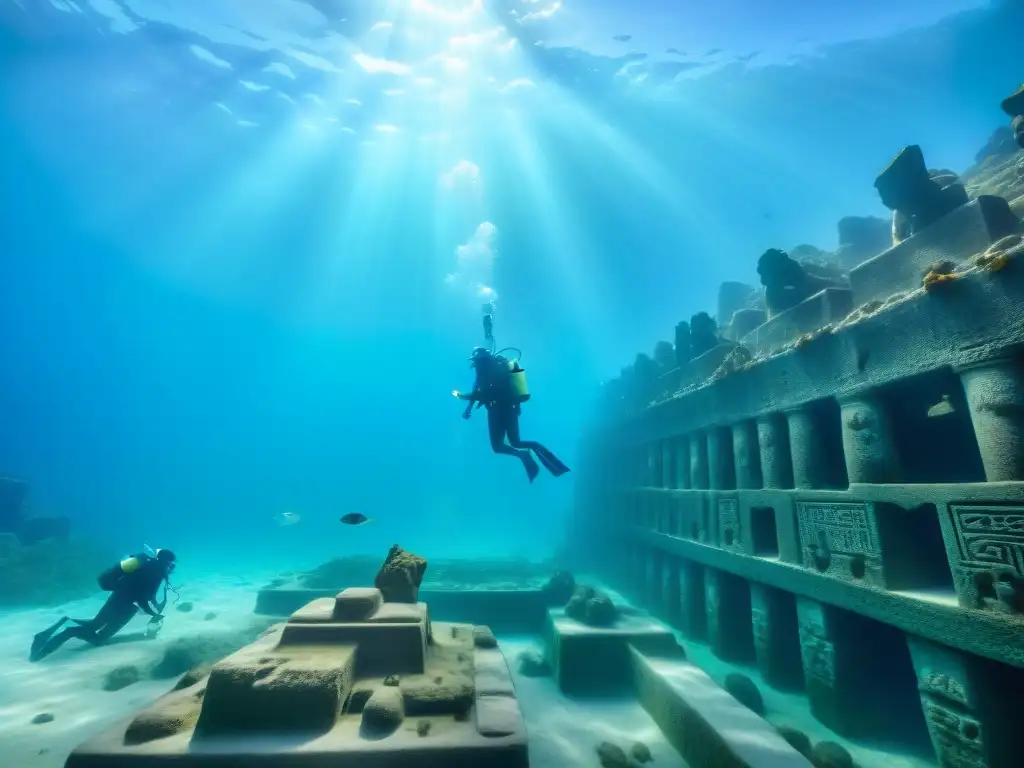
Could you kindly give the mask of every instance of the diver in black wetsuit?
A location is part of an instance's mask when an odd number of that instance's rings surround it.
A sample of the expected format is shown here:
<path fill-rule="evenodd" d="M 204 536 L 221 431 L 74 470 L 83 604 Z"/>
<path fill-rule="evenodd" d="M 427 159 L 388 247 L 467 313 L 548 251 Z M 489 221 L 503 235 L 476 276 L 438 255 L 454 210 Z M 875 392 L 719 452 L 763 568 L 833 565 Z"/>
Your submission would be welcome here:
<path fill-rule="evenodd" d="M 175 554 L 168 549 L 156 550 L 155 556 L 139 554 L 126 559 L 102 573 L 98 579 L 100 587 L 112 593 L 92 620 L 70 619 L 66 616 L 47 629 L 35 636 L 30 653 L 30 661 L 36 662 L 54 652 L 70 639 L 77 638 L 96 646 L 105 644 L 133 618 L 140 609 L 151 617 L 150 625 L 157 628 L 163 619 L 162 613 L 166 605 L 169 574 L 175 569 Z M 160 585 L 164 585 L 163 597 L 158 602 L 156 595 Z M 61 629 L 69 620 L 78 625 Z"/>
<path fill-rule="evenodd" d="M 530 397 L 525 391 L 524 373 L 516 363 L 481 347 L 476 347 L 470 359 L 477 376 L 470 394 L 452 393 L 460 399 L 468 401 L 463 418 L 470 418 L 473 407 L 486 406 L 488 414 L 488 427 L 492 449 L 496 453 L 516 456 L 521 460 L 531 483 L 539 472 L 538 465 L 531 455 L 531 450 L 550 473 L 557 477 L 569 472 L 569 468 L 539 442 L 521 440 L 519 429 L 520 404 Z M 522 385 L 517 385 L 512 377 L 521 374 Z M 490 329 L 485 318 L 485 328 Z"/>

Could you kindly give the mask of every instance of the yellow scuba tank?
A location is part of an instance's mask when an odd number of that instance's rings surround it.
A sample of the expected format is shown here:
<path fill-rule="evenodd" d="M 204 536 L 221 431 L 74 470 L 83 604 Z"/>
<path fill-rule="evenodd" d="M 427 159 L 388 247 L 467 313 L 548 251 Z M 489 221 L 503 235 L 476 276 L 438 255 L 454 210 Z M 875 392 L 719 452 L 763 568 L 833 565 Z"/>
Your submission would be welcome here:
<path fill-rule="evenodd" d="M 530 394 L 526 378 L 526 372 L 524 368 L 520 367 L 517 360 L 511 360 L 508 362 L 509 372 L 509 388 L 513 401 L 517 403 L 523 403 L 530 399 Z"/>
<path fill-rule="evenodd" d="M 123 573 L 129 574 L 135 571 L 140 567 L 141 563 L 138 557 L 133 556 L 125 559 L 120 562 L 120 568 Z"/>

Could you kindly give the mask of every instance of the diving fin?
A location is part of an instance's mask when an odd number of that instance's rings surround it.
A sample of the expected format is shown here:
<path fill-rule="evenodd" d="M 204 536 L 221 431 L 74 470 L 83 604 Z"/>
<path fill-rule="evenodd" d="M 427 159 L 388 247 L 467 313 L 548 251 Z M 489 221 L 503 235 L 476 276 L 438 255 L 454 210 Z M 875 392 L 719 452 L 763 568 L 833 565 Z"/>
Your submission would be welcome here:
<path fill-rule="evenodd" d="M 64 616 L 50 627 L 35 635 L 31 647 L 29 661 L 37 661 L 40 657 L 41 652 L 51 638 L 69 619 L 70 617 Z"/>
<path fill-rule="evenodd" d="M 529 451 L 524 451 L 521 457 L 530 482 L 532 483 L 536 478 L 539 473 L 539 467 L 537 463 L 530 454 Z"/>
<path fill-rule="evenodd" d="M 547 449 L 542 446 L 533 449 L 538 458 L 544 466 L 553 476 L 558 477 L 569 472 L 569 468 Z"/>

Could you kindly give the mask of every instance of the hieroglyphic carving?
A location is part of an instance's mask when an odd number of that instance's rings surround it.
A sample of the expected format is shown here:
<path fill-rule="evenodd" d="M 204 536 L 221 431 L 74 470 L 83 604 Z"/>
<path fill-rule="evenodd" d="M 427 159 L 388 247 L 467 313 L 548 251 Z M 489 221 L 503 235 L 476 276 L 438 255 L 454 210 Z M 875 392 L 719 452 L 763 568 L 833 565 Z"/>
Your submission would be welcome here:
<path fill-rule="evenodd" d="M 981 724 L 978 720 L 967 714 L 925 698 L 922 702 L 925 716 L 936 752 L 942 768 L 984 768 L 987 764 L 983 745 Z"/>
<path fill-rule="evenodd" d="M 718 499 L 718 526 L 719 546 L 728 549 L 741 549 L 740 538 L 740 531 L 737 504 L 736 499 Z"/>
<path fill-rule="evenodd" d="M 798 502 L 797 507 L 804 566 L 826 570 L 832 554 L 870 558 L 880 558 L 877 533 L 868 514 L 867 505 L 863 503 Z"/>
<path fill-rule="evenodd" d="M 769 614 L 763 609 L 753 608 L 751 613 L 753 636 L 755 647 L 755 652 L 759 657 L 763 654 L 770 652 L 771 640 L 771 630 Z"/>
<path fill-rule="evenodd" d="M 712 645 L 717 643 L 720 633 L 719 613 L 721 608 L 721 600 L 719 580 L 718 574 L 709 570 L 705 576 L 705 589 L 706 619 L 708 638 Z"/>
<path fill-rule="evenodd" d="M 813 680 L 828 688 L 834 688 L 836 680 L 835 647 L 829 638 L 823 606 L 813 601 L 800 599 L 798 605 L 799 636 L 805 676 L 808 682 Z"/>
<path fill-rule="evenodd" d="M 952 505 L 950 511 L 956 539 L 958 561 L 956 567 L 960 575 L 961 591 L 968 596 L 968 603 L 973 607 L 1017 613 L 1024 611 L 1024 509 L 1017 507 Z"/>

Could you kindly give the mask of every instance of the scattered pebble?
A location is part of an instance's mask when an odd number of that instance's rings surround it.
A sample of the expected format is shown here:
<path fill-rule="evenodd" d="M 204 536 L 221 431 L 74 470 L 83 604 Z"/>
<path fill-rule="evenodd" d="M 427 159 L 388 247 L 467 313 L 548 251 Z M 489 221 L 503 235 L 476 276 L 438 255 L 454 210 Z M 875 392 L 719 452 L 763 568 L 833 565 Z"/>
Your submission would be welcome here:
<path fill-rule="evenodd" d="M 195 605 L 191 602 L 182 602 L 176 606 L 176 610 L 183 613 L 188 613 L 192 611 Z"/>
<path fill-rule="evenodd" d="M 420 720 L 417 724 L 417 734 L 421 737 L 427 736 L 431 729 L 431 722 L 424 720 Z"/>
<path fill-rule="evenodd" d="M 103 685 L 103 690 L 108 691 L 119 691 L 139 681 L 140 675 L 138 668 L 133 665 L 121 665 L 110 670 L 105 674 Z"/>
<path fill-rule="evenodd" d="M 206 621 L 210 621 L 216 619 L 218 614 L 215 612 L 208 612 L 204 617 L 205 622 Z"/>
<path fill-rule="evenodd" d="M 36 715 L 32 719 L 32 724 L 44 724 L 52 722 L 55 718 L 53 714 L 48 712 L 44 712 Z"/>
<path fill-rule="evenodd" d="M 653 761 L 653 757 L 649 748 L 645 743 L 637 741 L 631 748 L 630 755 L 637 763 L 645 763 Z"/>

